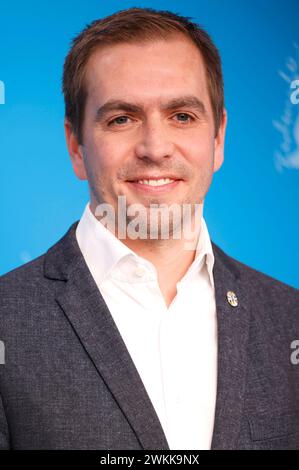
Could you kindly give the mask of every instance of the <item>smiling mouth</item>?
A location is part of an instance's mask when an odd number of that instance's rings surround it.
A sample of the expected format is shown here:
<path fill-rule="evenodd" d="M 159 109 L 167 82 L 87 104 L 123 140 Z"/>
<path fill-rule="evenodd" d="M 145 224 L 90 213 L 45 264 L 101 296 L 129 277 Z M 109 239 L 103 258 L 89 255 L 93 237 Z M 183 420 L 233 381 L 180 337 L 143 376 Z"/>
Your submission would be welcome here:
<path fill-rule="evenodd" d="M 129 181 L 130 182 L 132 182 L 145 185 L 156 186 L 161 186 L 169 184 L 179 180 L 171 178 L 165 177 L 167 178 L 154 178 L 146 179 L 146 178 Z"/>
<path fill-rule="evenodd" d="M 169 191 L 175 188 L 182 180 L 180 179 L 176 179 L 168 177 L 163 178 L 155 178 L 145 179 L 147 178 L 141 179 L 131 180 L 127 181 L 131 187 L 141 192 L 150 193 L 164 193 Z"/>

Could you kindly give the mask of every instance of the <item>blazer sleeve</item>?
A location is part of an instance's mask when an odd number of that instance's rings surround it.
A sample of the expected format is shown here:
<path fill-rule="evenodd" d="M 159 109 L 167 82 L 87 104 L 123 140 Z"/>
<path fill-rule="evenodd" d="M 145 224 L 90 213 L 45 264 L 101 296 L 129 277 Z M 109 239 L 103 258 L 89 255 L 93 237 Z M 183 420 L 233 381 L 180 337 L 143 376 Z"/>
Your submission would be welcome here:
<path fill-rule="evenodd" d="M 10 445 L 9 432 L 8 425 L 4 409 L 1 394 L 0 397 L 0 450 L 8 450 L 10 449 Z"/>

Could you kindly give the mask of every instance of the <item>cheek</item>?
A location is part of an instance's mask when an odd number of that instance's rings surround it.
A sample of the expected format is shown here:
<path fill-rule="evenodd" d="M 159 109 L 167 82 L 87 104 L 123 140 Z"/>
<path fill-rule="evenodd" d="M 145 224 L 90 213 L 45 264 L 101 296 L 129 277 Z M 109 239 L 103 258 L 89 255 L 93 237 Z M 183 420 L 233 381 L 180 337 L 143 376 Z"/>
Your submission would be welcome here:
<path fill-rule="evenodd" d="M 109 167 L 111 166 L 111 158 L 109 158 L 109 154 L 111 157 L 111 153 L 109 153 L 107 146 L 103 145 L 103 143 L 99 144 L 100 143 L 93 141 L 90 140 L 86 141 L 84 146 L 85 148 L 85 165 L 90 177 L 93 175 L 96 179 L 105 177 L 106 172 L 109 171 Z"/>
<path fill-rule="evenodd" d="M 112 173 L 118 170 L 124 162 L 124 155 L 126 155 L 128 146 L 126 142 L 122 143 L 120 139 L 108 139 L 102 136 L 97 136 L 90 147 L 93 158 L 97 163 L 97 167 L 99 167 L 104 172 Z"/>
<path fill-rule="evenodd" d="M 184 156 L 187 161 L 194 167 L 201 168 L 205 167 L 209 168 L 213 164 L 214 150 L 214 139 L 209 135 L 205 134 L 199 135 L 194 136 L 190 136 L 186 139 L 180 144 Z"/>
<path fill-rule="evenodd" d="M 214 146 L 213 139 L 203 138 L 201 139 L 193 140 L 192 146 L 189 145 L 188 152 L 184 154 L 186 155 L 186 160 L 188 160 L 192 174 L 190 181 L 190 191 L 195 192 L 203 198 L 211 182 L 213 174 L 214 162 Z"/>

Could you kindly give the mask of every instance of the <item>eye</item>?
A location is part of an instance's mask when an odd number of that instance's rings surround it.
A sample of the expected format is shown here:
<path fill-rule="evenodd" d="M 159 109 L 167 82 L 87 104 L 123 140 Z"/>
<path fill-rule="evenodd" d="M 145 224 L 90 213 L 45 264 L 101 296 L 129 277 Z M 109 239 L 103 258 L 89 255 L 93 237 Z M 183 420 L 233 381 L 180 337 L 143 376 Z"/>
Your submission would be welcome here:
<path fill-rule="evenodd" d="M 123 115 L 115 118 L 108 122 L 108 126 L 117 125 L 123 125 L 128 123 L 128 119 L 131 119 L 127 116 Z M 184 123 L 188 124 L 189 122 L 194 121 L 194 119 L 190 114 L 186 113 L 178 113 L 174 115 L 179 118 L 178 119 L 179 122 L 184 124 Z"/>
<path fill-rule="evenodd" d="M 184 123 L 188 123 L 193 120 L 195 119 L 190 115 L 187 113 L 178 113 L 174 116 L 180 117 L 179 122 Z"/>
<path fill-rule="evenodd" d="M 129 119 L 129 117 L 127 116 L 119 116 L 117 117 L 112 120 L 108 122 L 108 126 L 115 124 L 120 125 L 125 124 L 127 123 L 127 119 Z"/>

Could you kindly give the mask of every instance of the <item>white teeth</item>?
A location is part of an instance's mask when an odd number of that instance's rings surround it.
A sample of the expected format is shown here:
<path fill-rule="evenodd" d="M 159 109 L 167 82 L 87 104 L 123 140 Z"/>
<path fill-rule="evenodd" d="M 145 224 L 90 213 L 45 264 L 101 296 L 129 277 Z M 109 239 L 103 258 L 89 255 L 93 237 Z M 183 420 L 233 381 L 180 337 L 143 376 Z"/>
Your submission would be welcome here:
<path fill-rule="evenodd" d="M 163 178 L 165 179 L 153 180 L 138 180 L 137 182 L 141 184 L 151 185 L 154 186 L 158 186 L 168 184 L 174 181 L 174 180 L 167 178 Z"/>

